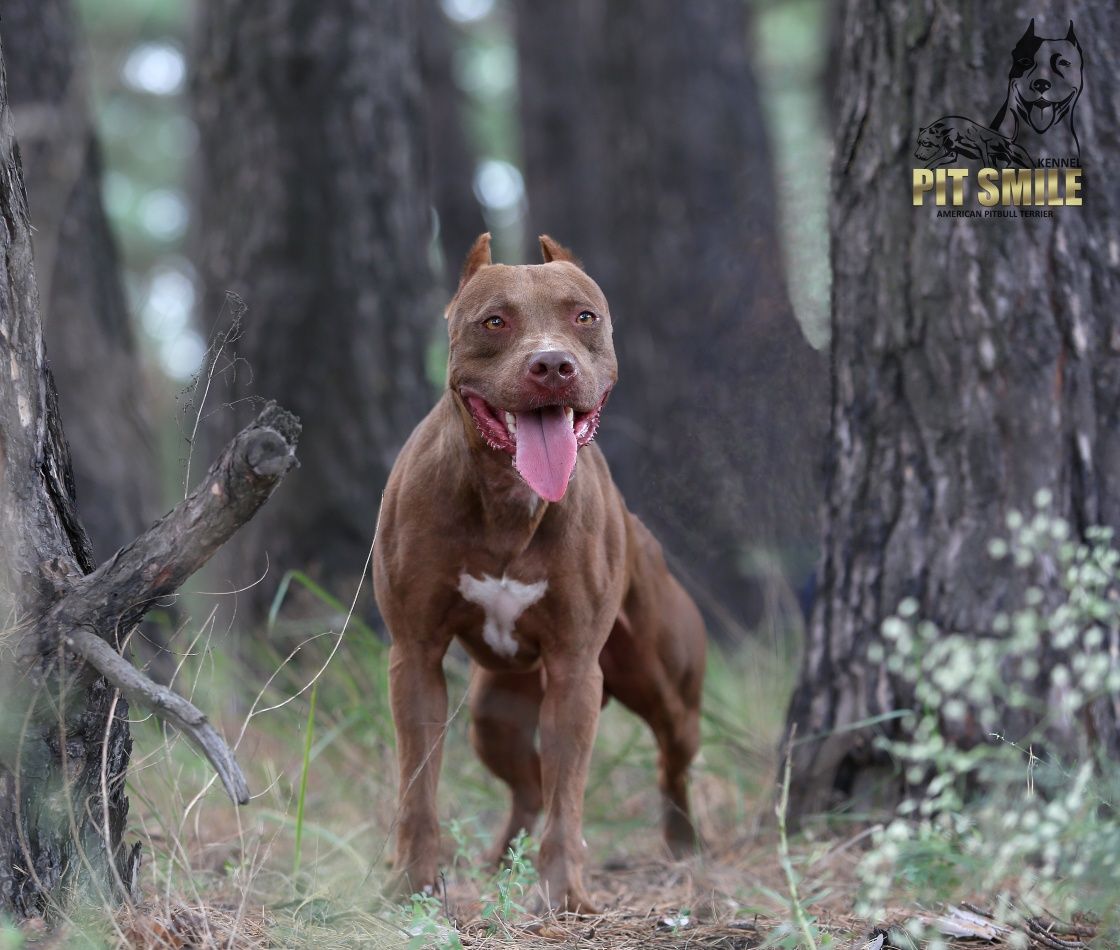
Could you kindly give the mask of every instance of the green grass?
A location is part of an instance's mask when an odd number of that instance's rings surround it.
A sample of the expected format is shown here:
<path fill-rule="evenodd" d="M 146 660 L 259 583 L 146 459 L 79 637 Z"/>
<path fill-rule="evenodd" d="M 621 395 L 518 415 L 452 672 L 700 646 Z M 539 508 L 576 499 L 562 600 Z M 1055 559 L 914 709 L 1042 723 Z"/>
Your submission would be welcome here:
<path fill-rule="evenodd" d="M 21 950 L 25 943 L 24 937 L 20 930 L 13 925 L 0 920 L 0 950 Z"/>
<path fill-rule="evenodd" d="M 284 620 L 285 597 L 298 585 L 326 605 L 334 617 L 346 615 L 345 605 L 295 572 L 282 582 L 267 627 L 238 662 L 219 649 L 218 634 L 204 626 L 177 647 L 194 655 L 184 663 L 176 684 L 207 711 L 236 710 L 224 718 L 226 736 L 235 742 L 254 795 L 252 805 L 235 811 L 190 746 L 148 717 L 135 723 L 135 765 L 128 780 L 136 832 L 145 840 L 144 892 L 154 905 L 213 905 L 241 907 L 245 915 L 268 913 L 272 937 L 289 946 L 319 946 L 346 933 L 358 941 L 415 941 L 414 927 L 447 927 L 447 907 L 422 900 L 398 913 L 378 898 L 391 858 L 396 788 L 394 736 L 387 695 L 387 650 L 381 636 L 362 622 L 351 622 L 339 642 L 338 631 Z M 787 697 L 794 676 L 791 658 L 752 643 L 728 654 L 713 646 L 707 683 L 702 748 L 694 770 L 694 800 L 703 835 L 718 844 L 752 832 L 769 806 Z M 513 866 L 496 875 L 481 866 L 481 852 L 504 819 L 508 793 L 476 760 L 467 738 L 469 663 L 454 650 L 445 663 L 452 714 L 439 793 L 448 889 L 471 919 L 498 930 L 507 927 L 527 903 L 533 866 L 528 850 L 514 855 Z M 589 867 L 666 864 L 661 854 L 655 747 L 647 727 L 615 702 L 604 708 L 586 795 L 585 836 L 590 846 Z"/>
<path fill-rule="evenodd" d="M 237 945 L 430 947 L 549 946 L 548 940 L 583 939 L 557 922 L 537 922 L 541 935 L 525 930 L 535 874 L 532 842 L 522 839 L 500 872 L 484 866 L 481 856 L 506 815 L 507 791 L 478 763 L 468 740 L 469 663 L 454 648 L 445 663 L 451 712 L 440 789 L 446 893 L 390 905 L 379 897 L 392 851 L 397 780 L 384 639 L 364 622 L 352 621 L 340 635 L 347 605 L 296 572 L 282 581 L 266 628 L 233 659 L 209 620 L 180 633 L 185 660 L 177 685 L 206 710 L 220 713 L 256 796 L 249 808 L 233 809 L 201 759 L 179 736 L 146 717 L 134 724 L 135 756 L 129 782 L 134 833 L 145 842 L 142 913 L 165 922 L 202 908 L 211 927 Z M 1076 756 L 1064 762 L 1000 740 L 962 755 L 938 742 L 934 719 L 920 729 L 913 744 L 889 747 L 901 772 L 921 764 L 940 773 L 904 811 L 835 815 L 790 834 L 784 817 L 790 777 L 776 760 L 797 661 L 792 643 L 748 641 L 732 651 L 712 645 L 705 688 L 701 751 L 693 767 L 693 804 L 708 853 L 686 862 L 671 862 L 661 850 L 655 745 L 646 726 L 615 702 L 604 707 L 585 796 L 585 832 L 592 889 L 605 896 L 609 914 L 596 926 L 596 946 L 635 946 L 660 935 L 704 948 L 703 927 L 760 919 L 750 946 L 836 947 L 876 925 L 905 927 L 919 906 L 972 899 L 1020 925 L 1035 906 L 1099 908 L 1100 884 L 1113 881 L 1120 832 L 1112 815 L 1120 781 L 1104 759 L 1088 772 Z M 1008 618 L 1009 629 L 1046 631 L 1075 625 L 1085 635 L 1120 616 L 1114 583 L 1120 561 L 1103 537 L 1098 546 L 1066 551 L 1058 530 L 1035 518 L 1031 531 L 1054 540 L 1070 566 L 1070 609 L 1054 608 L 1062 626 L 1030 604 Z M 906 604 L 884 640 L 884 664 L 901 645 L 930 642 L 921 650 L 900 650 L 928 689 L 949 690 L 937 651 L 966 652 L 968 677 L 951 688 L 965 693 L 998 682 L 1003 668 L 987 646 L 974 658 L 967 642 L 928 629 Z M 329 618 L 320 624 L 287 618 L 288 598 L 297 588 L 324 606 Z M 91 926 L 98 945 L 119 946 L 133 924 L 119 914 Z M 1016 871 L 1015 888 L 989 878 L 996 865 Z M 972 773 L 985 776 L 986 794 L 963 795 Z M 0 926 L 0 948 L 21 946 L 22 935 Z M 1069 661 L 1082 680 L 1094 671 Z"/>

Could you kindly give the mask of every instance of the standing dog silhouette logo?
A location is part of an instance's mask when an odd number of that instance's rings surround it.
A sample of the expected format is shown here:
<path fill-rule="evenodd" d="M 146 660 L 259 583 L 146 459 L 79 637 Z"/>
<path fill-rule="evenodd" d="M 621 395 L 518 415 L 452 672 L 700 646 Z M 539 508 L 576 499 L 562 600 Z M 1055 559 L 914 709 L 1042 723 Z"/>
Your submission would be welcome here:
<path fill-rule="evenodd" d="M 979 160 L 984 167 L 1002 168 L 1009 167 L 1031 168 L 1034 164 L 1029 154 L 1012 139 L 963 116 L 945 116 L 919 131 L 918 143 L 914 156 L 926 163 L 926 168 L 937 168 L 954 165 L 962 159 Z"/>
<path fill-rule="evenodd" d="M 970 169 L 974 169 L 979 202 L 983 207 L 1034 205 L 1081 205 L 1081 152 L 1075 122 L 1075 109 L 1083 88 L 1084 55 L 1071 20 L 1064 37 L 1039 37 L 1033 17 L 1012 50 L 1006 97 L 988 125 L 962 115 L 946 115 L 919 130 L 914 155 L 925 167 L 914 169 L 913 183 L 914 205 L 921 205 L 926 192 L 934 191 L 936 204 L 962 206 L 969 182 Z"/>

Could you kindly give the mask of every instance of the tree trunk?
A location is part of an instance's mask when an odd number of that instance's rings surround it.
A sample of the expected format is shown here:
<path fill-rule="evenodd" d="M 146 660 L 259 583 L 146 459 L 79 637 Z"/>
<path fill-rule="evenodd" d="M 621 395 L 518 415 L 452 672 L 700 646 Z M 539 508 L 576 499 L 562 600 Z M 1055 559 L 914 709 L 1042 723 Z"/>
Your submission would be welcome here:
<path fill-rule="evenodd" d="M 529 202 L 531 262 L 537 259 L 536 234 L 547 233 L 573 248 L 603 281 L 611 261 L 597 259 L 614 236 L 621 246 L 623 237 L 617 233 L 600 234 L 600 228 L 612 217 L 604 199 L 610 171 L 601 164 L 610 149 L 602 139 L 612 123 L 606 101 L 604 17 L 603 0 L 576 0 L 534 3 L 529 0 L 517 0 L 515 25 L 519 64 L 518 73 L 522 134 L 522 159 Z"/>
<path fill-rule="evenodd" d="M 1042 4 L 1037 35 L 1064 38 L 1071 16 L 1085 53 L 1084 91 L 1075 109 L 1085 180 L 1085 207 L 1056 208 L 1053 219 L 945 219 L 932 206 L 912 207 L 910 185 L 917 131 L 945 114 L 966 115 L 986 126 L 1005 94 L 1011 50 L 1028 25 L 1021 6 L 1008 0 L 951 3 L 950 10 L 896 0 L 872 5 L 849 0 L 845 12 L 832 203 L 833 319 L 832 427 L 820 591 L 799 681 L 788 716 L 803 740 L 795 747 L 792 808 L 801 813 L 828 806 L 875 770 L 874 734 L 899 735 L 899 719 L 859 730 L 861 721 L 912 706 L 906 685 L 867 658 L 879 650 L 881 622 L 908 596 L 943 630 L 986 633 L 1011 595 L 1006 569 L 987 556 L 988 539 L 1006 535 L 1005 518 L 1011 509 L 1028 510 L 1037 489 L 1052 491 L 1055 511 L 1080 532 L 1097 523 L 1120 527 L 1120 335 L 1116 328 L 1120 202 L 1120 55 L 1113 41 L 1120 29 L 1119 8 L 1109 3 Z"/>
<path fill-rule="evenodd" d="M 60 406 L 69 430 L 79 513 L 97 557 L 105 557 L 137 535 L 159 512 L 158 485 L 142 368 L 120 278 L 118 253 L 101 201 L 101 161 L 89 111 L 87 77 L 80 58 L 75 15 L 69 0 L 2 0 L 3 35 L 7 42 L 10 97 L 16 135 L 22 146 L 44 322 L 51 340 L 51 369 L 61 391 Z"/>
<path fill-rule="evenodd" d="M 158 523 L 95 570 L 89 542 L 75 508 L 70 458 L 43 341 L 21 162 L 13 135 L 3 54 L 0 49 L 0 334 L 0 615 L 3 625 L 0 658 L 0 914 L 13 917 L 60 916 L 76 896 L 112 904 L 135 889 L 140 848 L 122 844 L 128 804 L 123 785 L 131 752 L 128 699 L 134 699 L 175 724 L 208 756 L 234 798 L 246 802 L 249 793 L 231 752 L 200 710 L 149 680 L 119 655 L 123 641 L 153 603 L 173 593 L 268 497 L 293 462 L 298 422 L 273 406 L 233 442 L 195 491 Z"/>
<path fill-rule="evenodd" d="M 477 163 L 476 154 L 466 130 L 467 98 L 455 79 L 455 61 L 458 44 L 456 30 L 443 12 L 439 0 L 422 0 L 418 5 L 422 17 L 420 43 L 422 78 L 426 116 L 427 144 L 435 209 L 438 215 L 445 284 L 449 293 L 455 289 L 459 264 L 479 234 L 486 230 L 481 210 L 472 188 Z"/>
<path fill-rule="evenodd" d="M 0 910 L 20 916 L 45 913 L 48 902 L 82 879 L 92 877 L 110 892 L 131 885 L 136 861 L 122 846 L 121 836 L 128 806 L 122 787 L 132 745 L 127 724 L 128 707 L 101 679 L 74 681 L 74 668 L 18 628 L 5 631 L 5 655 L 0 674 Z M 43 350 L 28 217 L 19 155 L 13 137 L 5 77 L 0 71 L 0 217 L 6 223 L 0 235 L 0 519 L 0 616 L 23 623 L 45 611 L 69 578 L 90 571 L 93 565 L 89 542 L 75 511 L 69 452 L 61 430 L 53 384 Z M 62 714 L 44 723 L 30 713 L 56 700 L 64 682 L 72 692 Z"/>
<path fill-rule="evenodd" d="M 789 305 L 778 250 L 773 171 L 758 94 L 748 63 L 746 4 L 709 0 L 681 5 L 670 0 L 623 3 L 587 0 L 541 4 L 525 0 L 518 5 L 524 155 L 533 236 L 544 231 L 572 247 L 604 287 L 617 326 L 621 378 L 606 415 L 601 442 L 628 503 L 661 538 L 719 632 L 739 634 L 742 622 L 758 623 L 763 607 L 758 579 L 767 571 L 752 556 L 775 553 L 804 580 L 813 562 L 820 497 L 818 448 L 825 419 L 824 361 L 806 342 Z"/>
<path fill-rule="evenodd" d="M 303 466 L 291 479 L 283 498 L 237 539 L 234 583 L 251 583 L 268 567 L 269 578 L 246 594 L 252 615 L 262 616 L 285 570 L 304 570 L 348 600 L 360 578 L 371 543 L 380 493 L 397 450 L 432 401 L 424 367 L 426 348 L 442 311 L 429 263 L 430 223 L 415 5 L 404 0 L 356 0 L 327 4 L 309 0 L 280 0 L 266 4 L 214 0 L 201 6 L 195 89 L 202 169 L 200 267 L 205 285 L 203 313 L 215 324 L 226 310 L 224 294 L 234 291 L 249 307 L 234 347 L 239 358 L 207 411 L 230 401 L 234 411 L 218 413 L 233 430 L 251 414 L 253 393 L 280 392 L 295 411 L 316 423 L 307 430 Z"/>

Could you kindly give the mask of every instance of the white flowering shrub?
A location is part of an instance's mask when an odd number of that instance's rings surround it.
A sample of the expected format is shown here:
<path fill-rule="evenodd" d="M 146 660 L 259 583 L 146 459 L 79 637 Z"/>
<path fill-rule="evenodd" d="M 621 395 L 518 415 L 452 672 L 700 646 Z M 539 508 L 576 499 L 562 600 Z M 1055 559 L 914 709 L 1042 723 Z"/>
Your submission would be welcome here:
<path fill-rule="evenodd" d="M 1115 723 L 1120 701 L 1120 555 L 1107 528 L 1090 529 L 1084 543 L 1073 540 L 1068 523 L 1050 513 L 1051 495 L 1044 491 L 1037 494 L 1033 514 L 1011 513 L 1007 519 L 1008 537 L 990 541 L 989 554 L 1008 565 L 1009 590 L 1022 592 L 1015 607 L 997 615 L 990 630 L 951 634 L 918 617 L 918 603 L 906 599 L 882 626 L 882 642 L 871 645 L 869 657 L 912 686 L 917 708 L 902 723 L 908 740 L 881 743 L 904 770 L 909 793 L 890 822 L 876 831 L 872 847 L 861 866 L 864 912 L 875 915 L 886 899 L 902 890 L 921 900 L 958 899 L 972 895 L 999 901 L 1007 917 L 1045 909 L 1054 914 L 1092 913 L 1115 926 L 1120 902 L 1120 764 L 1107 755 L 1108 742 L 1116 749 Z"/>

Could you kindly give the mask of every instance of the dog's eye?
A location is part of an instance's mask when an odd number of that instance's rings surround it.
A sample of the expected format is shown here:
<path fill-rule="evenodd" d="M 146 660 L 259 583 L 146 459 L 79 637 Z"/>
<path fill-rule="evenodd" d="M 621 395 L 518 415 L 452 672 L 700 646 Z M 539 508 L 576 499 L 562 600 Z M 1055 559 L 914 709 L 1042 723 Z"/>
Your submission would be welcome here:
<path fill-rule="evenodd" d="M 1059 65 L 1063 67 L 1067 67 L 1071 65 L 1071 64 L 1068 60 L 1062 59 L 1063 60 L 1059 60 Z"/>
<path fill-rule="evenodd" d="M 1024 57 L 1017 60 L 1017 65 L 1026 68 L 1031 66 L 1035 63 L 1033 59 Z"/>
<path fill-rule="evenodd" d="M 581 311 L 577 317 L 577 322 L 582 325 L 590 325 L 595 323 L 600 319 L 597 315 L 589 311 Z"/>
<path fill-rule="evenodd" d="M 482 321 L 482 325 L 488 329 L 495 330 L 503 328 L 506 326 L 506 321 L 500 316 L 495 314 L 487 317 Z"/>

